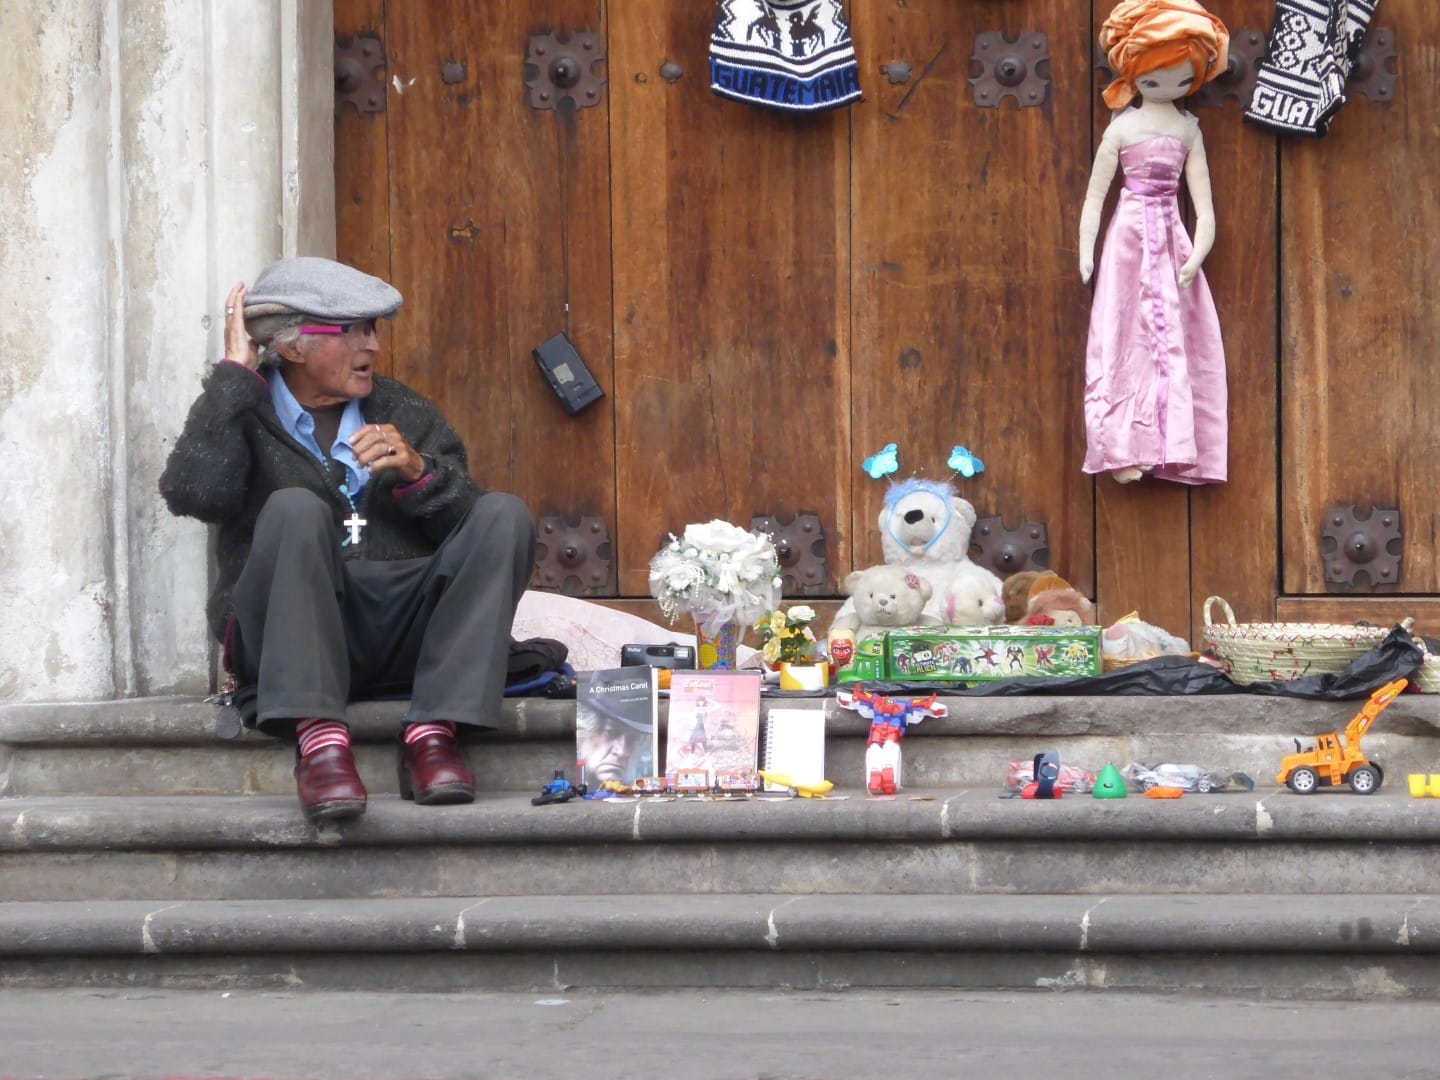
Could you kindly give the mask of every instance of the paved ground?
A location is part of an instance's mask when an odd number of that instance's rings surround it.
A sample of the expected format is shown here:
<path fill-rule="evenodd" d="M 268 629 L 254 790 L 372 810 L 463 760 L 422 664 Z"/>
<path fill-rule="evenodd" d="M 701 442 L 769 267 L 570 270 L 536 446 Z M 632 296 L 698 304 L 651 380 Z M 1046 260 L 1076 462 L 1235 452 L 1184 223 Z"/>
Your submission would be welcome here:
<path fill-rule="evenodd" d="M 428 1078 L 518 1078 L 533 1080 L 623 1077 L 650 1080 L 846 1078 L 1158 1077 L 1175 1080 L 1364 1076 L 1365 1080 L 1440 1076 L 1439 1002 L 1302 1003 L 1110 994 L 898 992 L 795 993 L 678 991 L 654 993 L 391 995 L 386 994 L 54 991 L 0 991 L 0 1078 L 186 1078 L 377 1080 Z"/>

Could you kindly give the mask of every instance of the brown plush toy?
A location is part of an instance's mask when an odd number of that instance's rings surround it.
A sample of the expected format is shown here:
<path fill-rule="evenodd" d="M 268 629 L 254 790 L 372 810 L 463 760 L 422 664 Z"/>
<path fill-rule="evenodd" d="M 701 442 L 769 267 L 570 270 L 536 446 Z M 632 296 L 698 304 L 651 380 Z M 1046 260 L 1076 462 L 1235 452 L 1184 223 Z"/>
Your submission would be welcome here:
<path fill-rule="evenodd" d="M 1036 580 L 1041 576 L 1042 571 L 1024 570 L 1012 574 L 1003 581 L 1002 594 L 1005 610 L 1005 623 L 1012 625 L 1022 624 L 1028 614 L 1028 605 L 1031 589 Z"/>
<path fill-rule="evenodd" d="M 1062 578 L 1052 572 L 1043 572 L 1037 576 L 1031 587 L 1026 606 L 1025 625 L 1083 626 L 1096 624 L 1095 610 L 1092 602 Z"/>

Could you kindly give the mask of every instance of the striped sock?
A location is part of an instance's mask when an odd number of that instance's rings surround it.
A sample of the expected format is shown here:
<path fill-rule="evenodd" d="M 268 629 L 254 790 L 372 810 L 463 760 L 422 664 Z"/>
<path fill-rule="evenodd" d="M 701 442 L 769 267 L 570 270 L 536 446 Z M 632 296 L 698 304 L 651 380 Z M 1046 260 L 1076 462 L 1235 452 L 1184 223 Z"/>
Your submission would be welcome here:
<path fill-rule="evenodd" d="M 297 722 L 296 731 L 299 741 L 300 754 L 303 758 L 324 747 L 331 746 L 350 746 L 350 734 L 347 725 L 342 722 L 317 718 L 306 718 Z"/>
<path fill-rule="evenodd" d="M 446 736 L 453 740 L 456 734 L 455 723 L 446 721 L 439 722 L 413 723 L 405 728 L 403 736 L 405 744 L 410 745 L 425 737 L 438 734 Z"/>

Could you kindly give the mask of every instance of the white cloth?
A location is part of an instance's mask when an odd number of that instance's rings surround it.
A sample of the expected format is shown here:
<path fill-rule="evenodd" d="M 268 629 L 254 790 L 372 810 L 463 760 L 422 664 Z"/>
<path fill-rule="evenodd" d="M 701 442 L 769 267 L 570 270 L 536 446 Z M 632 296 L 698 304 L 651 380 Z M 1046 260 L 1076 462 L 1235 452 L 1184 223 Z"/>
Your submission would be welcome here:
<path fill-rule="evenodd" d="M 589 601 L 553 592 L 527 590 L 522 596 L 513 622 L 512 637 L 520 642 L 531 637 L 543 637 L 561 641 L 569 650 L 568 662 L 577 670 L 594 670 L 619 667 L 621 648 L 627 644 L 670 644 L 695 645 L 695 634 L 683 632 L 685 622 L 677 621 L 676 627 L 669 627 Z M 742 664 L 757 650 L 741 645 L 738 658 Z"/>

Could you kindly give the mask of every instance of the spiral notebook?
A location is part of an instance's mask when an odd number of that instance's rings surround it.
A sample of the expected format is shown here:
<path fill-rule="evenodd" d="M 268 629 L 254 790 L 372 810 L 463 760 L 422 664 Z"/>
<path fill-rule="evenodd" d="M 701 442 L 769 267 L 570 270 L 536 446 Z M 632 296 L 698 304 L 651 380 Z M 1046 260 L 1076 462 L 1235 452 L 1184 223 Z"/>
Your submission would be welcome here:
<path fill-rule="evenodd" d="M 825 779 L 825 715 L 823 707 L 815 708 L 769 708 L 763 725 L 762 770 L 788 775 L 796 784 L 819 783 Z M 785 788 L 767 784 L 766 791 L 779 791 Z"/>

